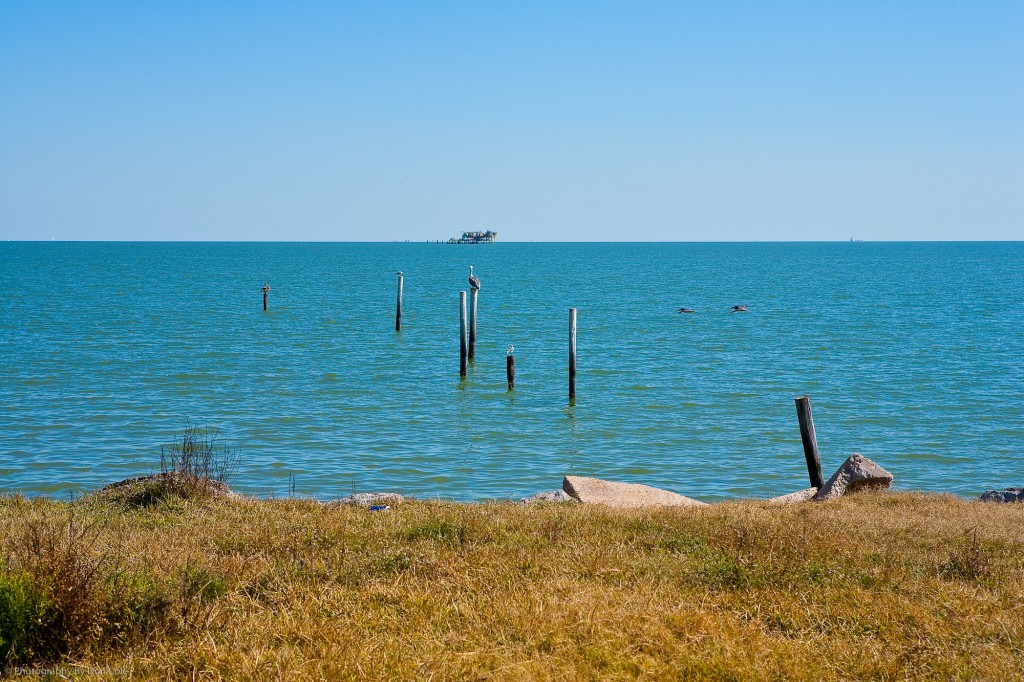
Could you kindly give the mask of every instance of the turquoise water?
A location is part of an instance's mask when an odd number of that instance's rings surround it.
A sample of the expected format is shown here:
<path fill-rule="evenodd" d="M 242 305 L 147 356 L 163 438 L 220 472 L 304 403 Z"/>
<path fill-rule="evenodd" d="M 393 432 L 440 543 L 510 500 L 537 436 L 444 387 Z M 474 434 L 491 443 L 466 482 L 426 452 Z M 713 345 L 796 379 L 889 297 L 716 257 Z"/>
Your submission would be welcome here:
<path fill-rule="evenodd" d="M 0 490 L 63 496 L 158 468 L 160 445 L 174 439 L 188 419 L 214 426 L 242 455 L 232 486 L 261 495 L 287 495 L 291 476 L 298 494 L 330 497 L 356 490 L 387 489 L 418 496 L 472 499 L 518 496 L 558 487 L 568 473 L 652 484 L 706 500 L 777 495 L 807 486 L 793 397 L 810 394 L 826 477 L 853 451 L 873 458 L 894 473 L 896 488 L 974 495 L 987 488 L 1024 485 L 1024 243 L 862 243 L 738 244 L 500 244 L 481 246 L 418 244 L 4 243 L 0 253 Z M 464 382 L 458 376 L 458 291 L 465 288 L 470 263 L 482 280 L 477 356 Z M 578 311 L 578 400 L 567 401 L 567 310 Z M 403 331 L 394 333 L 395 270 L 405 271 Z M 505 348 L 516 345 L 517 390 L 505 386 Z M 271 283 L 270 310 L 263 313 L 260 286 Z M 747 314 L 729 314 L 732 304 L 749 304 Z M 681 305 L 697 309 L 693 316 L 675 313 Z"/>

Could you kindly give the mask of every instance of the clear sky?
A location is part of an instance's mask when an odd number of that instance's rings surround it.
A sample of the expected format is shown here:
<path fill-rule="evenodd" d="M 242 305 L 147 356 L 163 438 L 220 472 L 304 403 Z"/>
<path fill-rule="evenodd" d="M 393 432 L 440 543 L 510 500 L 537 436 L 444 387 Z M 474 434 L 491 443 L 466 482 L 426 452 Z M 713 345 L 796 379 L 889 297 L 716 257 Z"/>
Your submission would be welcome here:
<path fill-rule="evenodd" d="M 0 0 L 0 239 L 413 241 L 446 238 L 468 229 L 495 229 L 508 241 L 642 241 L 896 239 L 905 240 L 1024 239 L 1024 2 L 974 0 L 753 2 L 445 1 L 259 2 Z"/>

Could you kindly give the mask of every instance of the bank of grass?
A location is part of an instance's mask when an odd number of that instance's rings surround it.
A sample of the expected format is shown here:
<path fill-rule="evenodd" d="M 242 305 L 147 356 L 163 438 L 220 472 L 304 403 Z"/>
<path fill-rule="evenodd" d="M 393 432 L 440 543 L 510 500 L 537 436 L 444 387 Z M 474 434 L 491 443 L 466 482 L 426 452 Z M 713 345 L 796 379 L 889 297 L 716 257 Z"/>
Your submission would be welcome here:
<path fill-rule="evenodd" d="M 696 510 L 619 511 L 575 505 L 457 504 L 413 501 L 384 513 L 297 500 L 177 499 L 142 507 L 85 499 L 74 503 L 0 499 L 0 652 L 7 657 L 9 675 L 61 664 L 83 679 L 502 679 L 1008 679 L 1024 676 L 1024 506 L 969 502 L 946 496 L 863 494 L 831 503 L 776 508 L 759 503 L 723 504 Z"/>

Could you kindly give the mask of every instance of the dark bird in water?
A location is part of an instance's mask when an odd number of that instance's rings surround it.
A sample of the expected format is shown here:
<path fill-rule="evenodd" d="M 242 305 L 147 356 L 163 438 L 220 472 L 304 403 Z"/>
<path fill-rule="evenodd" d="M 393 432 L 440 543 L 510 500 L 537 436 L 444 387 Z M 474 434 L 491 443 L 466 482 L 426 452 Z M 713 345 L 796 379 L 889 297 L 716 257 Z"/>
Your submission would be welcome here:
<path fill-rule="evenodd" d="M 470 265 L 470 273 L 468 281 L 470 286 L 473 290 L 480 290 L 481 286 L 480 281 L 473 273 L 473 267 L 474 266 Z"/>
<path fill-rule="evenodd" d="M 748 306 L 746 305 L 736 305 L 732 306 L 732 313 L 741 312 L 748 312 Z"/>
<path fill-rule="evenodd" d="M 696 311 L 693 309 L 687 308 L 683 307 L 685 308 L 679 308 L 677 312 L 678 313 L 693 313 Z"/>

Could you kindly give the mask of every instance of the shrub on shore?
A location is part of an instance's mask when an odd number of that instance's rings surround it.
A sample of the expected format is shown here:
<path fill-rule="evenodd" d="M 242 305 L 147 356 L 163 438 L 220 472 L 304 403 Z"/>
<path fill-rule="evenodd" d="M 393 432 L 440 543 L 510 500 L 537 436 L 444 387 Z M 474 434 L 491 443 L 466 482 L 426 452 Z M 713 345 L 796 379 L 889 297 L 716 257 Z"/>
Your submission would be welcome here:
<path fill-rule="evenodd" d="M 237 466 L 239 459 L 238 451 L 221 443 L 218 430 L 208 427 L 200 427 L 189 421 L 181 435 L 172 442 L 160 447 L 160 470 L 157 474 L 132 478 L 106 486 L 99 493 L 104 500 L 132 508 L 148 507 L 170 501 L 202 500 L 231 494 L 227 481 Z"/>

